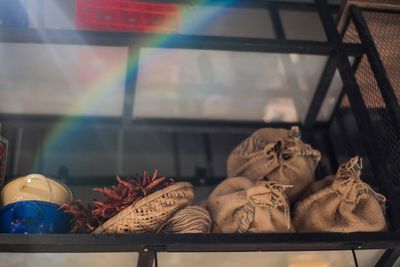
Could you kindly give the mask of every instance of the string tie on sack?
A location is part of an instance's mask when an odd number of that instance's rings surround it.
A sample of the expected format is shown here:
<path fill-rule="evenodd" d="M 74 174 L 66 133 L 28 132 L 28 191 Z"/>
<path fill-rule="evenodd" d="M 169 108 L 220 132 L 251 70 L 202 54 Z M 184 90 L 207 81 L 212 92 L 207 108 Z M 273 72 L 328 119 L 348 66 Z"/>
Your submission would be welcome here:
<path fill-rule="evenodd" d="M 286 198 L 284 192 L 287 188 L 291 188 L 291 185 L 282 185 L 275 182 L 269 182 L 261 181 L 256 184 L 258 185 L 247 190 L 247 195 L 248 203 L 238 210 L 235 215 L 235 219 L 238 225 L 238 233 L 252 232 L 252 229 L 250 227 L 254 219 L 256 207 L 271 208 L 282 208 L 284 213 L 285 219 L 286 224 L 288 229 L 290 229 L 290 219 L 289 206 Z"/>
<path fill-rule="evenodd" d="M 349 202 L 357 203 L 358 204 L 360 200 L 368 197 L 368 195 L 375 197 L 379 203 L 384 204 L 386 200 L 385 196 L 374 191 L 369 185 L 365 183 L 361 180 L 362 162 L 362 158 L 358 156 L 352 158 L 349 162 L 341 165 L 338 170 L 336 175 L 338 179 L 333 185 L 339 193 L 345 196 L 345 200 Z"/>

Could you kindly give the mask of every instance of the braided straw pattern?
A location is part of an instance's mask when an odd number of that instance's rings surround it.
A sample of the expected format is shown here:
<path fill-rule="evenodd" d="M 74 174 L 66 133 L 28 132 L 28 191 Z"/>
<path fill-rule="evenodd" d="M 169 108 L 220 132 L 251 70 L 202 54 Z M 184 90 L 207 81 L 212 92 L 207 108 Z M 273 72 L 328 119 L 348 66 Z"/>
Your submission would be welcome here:
<path fill-rule="evenodd" d="M 179 210 L 188 205 L 190 205 L 194 198 L 194 194 L 192 186 L 190 183 L 180 182 L 171 185 L 163 189 L 153 193 L 131 205 L 117 214 L 100 226 L 93 232 L 94 234 L 107 233 L 132 233 L 155 232 L 169 219 Z"/>
<path fill-rule="evenodd" d="M 175 214 L 160 228 L 159 232 L 164 233 L 206 233 L 210 232 L 211 226 L 211 220 L 209 212 L 205 208 L 198 206 L 189 206 L 179 211 Z"/>

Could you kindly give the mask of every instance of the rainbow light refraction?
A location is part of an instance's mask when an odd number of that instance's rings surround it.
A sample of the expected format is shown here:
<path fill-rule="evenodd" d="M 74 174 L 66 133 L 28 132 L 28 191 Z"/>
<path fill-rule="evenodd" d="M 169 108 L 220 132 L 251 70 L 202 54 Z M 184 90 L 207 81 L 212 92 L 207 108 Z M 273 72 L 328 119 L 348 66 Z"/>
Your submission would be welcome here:
<path fill-rule="evenodd" d="M 139 53 L 135 51 L 128 55 L 128 59 L 122 64 L 110 64 L 108 72 L 103 75 L 96 77 L 96 81 L 89 84 L 85 94 L 73 105 L 64 113 L 69 114 L 84 114 L 86 110 L 92 110 L 102 105 L 106 105 L 107 96 L 112 95 L 117 84 L 129 84 L 129 81 L 135 81 L 139 66 Z M 200 0 L 198 1 L 188 1 L 189 5 L 182 6 L 180 13 L 180 22 L 181 28 L 185 27 L 185 32 L 192 33 L 200 32 L 214 23 L 216 19 L 224 16 L 225 8 L 232 7 L 237 0 L 218 1 L 218 7 L 208 8 L 206 12 L 197 12 L 199 8 L 208 6 L 213 0 Z M 46 153 L 56 150 L 57 145 L 67 145 L 72 142 L 78 133 L 85 130 L 80 125 L 82 118 L 78 116 L 63 116 L 46 136 L 42 145 L 35 156 L 33 171 L 42 171 L 40 166 L 44 159 Z M 150 34 L 138 43 L 136 47 L 162 47 L 168 44 L 176 41 L 177 34 Z M 149 50 L 151 54 L 146 54 L 146 62 L 140 64 L 157 64 L 157 52 L 154 50 Z M 46 36 L 42 34 L 42 38 L 45 40 Z"/>

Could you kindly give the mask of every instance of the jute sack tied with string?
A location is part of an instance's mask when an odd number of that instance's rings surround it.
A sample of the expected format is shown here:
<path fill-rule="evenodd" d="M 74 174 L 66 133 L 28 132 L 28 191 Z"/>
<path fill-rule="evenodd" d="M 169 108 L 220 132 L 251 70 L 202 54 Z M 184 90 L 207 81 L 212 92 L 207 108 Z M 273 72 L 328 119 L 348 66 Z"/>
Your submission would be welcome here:
<path fill-rule="evenodd" d="M 293 185 L 293 187 L 288 189 L 286 193 L 290 202 L 294 202 L 314 180 L 314 173 L 320 159 L 320 152 L 314 149 L 310 145 L 303 143 L 300 139 L 300 132 L 298 127 L 292 127 L 291 130 L 281 129 L 266 128 L 258 130 L 236 147 L 231 153 L 228 158 L 227 165 L 227 171 L 228 177 L 234 177 L 241 176 L 246 177 L 254 181 L 264 180 L 274 181 L 284 185 Z"/>
<path fill-rule="evenodd" d="M 383 205 L 386 200 L 384 196 L 375 192 L 369 185 L 361 181 L 360 177 L 362 168 L 361 159 L 358 157 L 354 157 L 348 162 L 340 166 L 335 176 L 328 177 L 320 181 L 315 182 L 307 191 L 303 200 L 297 203 L 294 215 L 294 223 L 297 231 L 302 232 L 357 232 L 384 231 L 387 227 L 383 209 Z"/>
<path fill-rule="evenodd" d="M 294 231 L 289 211 L 289 206 L 284 191 L 288 186 L 278 184 L 277 182 L 261 181 L 256 183 L 244 177 L 234 177 L 225 180 L 215 188 L 209 197 L 207 203 L 208 208 L 210 212 L 212 221 L 212 232 L 217 233 L 241 233 L 250 232 L 255 233 L 278 232 L 292 232 Z"/>

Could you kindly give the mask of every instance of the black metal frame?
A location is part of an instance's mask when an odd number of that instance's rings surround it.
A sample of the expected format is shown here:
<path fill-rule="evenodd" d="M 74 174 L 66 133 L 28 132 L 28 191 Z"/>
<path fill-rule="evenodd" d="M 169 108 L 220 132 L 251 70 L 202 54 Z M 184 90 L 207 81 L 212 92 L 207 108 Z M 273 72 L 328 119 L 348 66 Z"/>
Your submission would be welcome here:
<path fill-rule="evenodd" d="M 389 248 L 391 249 L 387 249 L 378 261 L 375 266 L 384 267 L 390 267 L 394 265 L 400 256 L 400 249 L 398 248 Z"/>
<path fill-rule="evenodd" d="M 0 32 L 0 42 L 7 43 L 40 43 L 63 44 L 88 45 L 111 46 L 119 46 L 126 47 L 133 44 L 140 45 L 143 40 L 150 37 L 167 40 L 167 41 L 156 46 L 158 48 L 173 48 L 220 50 L 251 52 L 290 53 L 317 55 L 329 55 L 333 48 L 330 42 L 302 40 L 283 40 L 267 38 L 229 37 L 206 36 L 175 34 L 160 34 L 136 33 L 114 32 L 104 32 L 69 30 L 56 30 L 48 29 L 44 30 L 26 29 L 2 29 Z M 344 47 L 349 56 L 358 56 L 362 54 L 363 50 L 361 46 L 356 44 L 345 44 Z M 145 47 L 156 47 L 146 43 Z"/>
<path fill-rule="evenodd" d="M 345 91 L 348 97 L 358 127 L 367 152 L 370 159 L 372 167 L 377 177 L 391 177 L 390 173 L 387 169 L 385 162 L 385 158 L 376 141 L 378 140 L 376 130 L 373 125 L 369 116 L 363 115 L 369 113 L 363 99 L 362 95 L 347 55 L 342 46 L 342 41 L 340 35 L 336 29 L 333 31 L 328 31 L 336 26 L 331 16 L 329 8 L 325 2 L 321 0 L 315 0 L 320 13 L 320 17 L 327 33 L 328 38 L 335 46 L 335 50 L 338 63 L 338 69 L 343 82 Z M 394 225 L 400 225 L 400 214 L 396 213 L 397 208 L 396 206 L 400 201 L 399 196 L 395 193 L 391 184 L 385 179 L 378 179 L 376 181 L 385 194 L 392 205 L 389 205 L 389 216 L 392 217 Z"/>
<path fill-rule="evenodd" d="M 40 235 L 0 234 L 0 252 L 15 252 L 38 253 L 46 252 L 59 253 L 119 252 L 135 252 L 142 253 L 152 250 L 158 252 L 246 252 L 269 251 L 309 251 L 377 249 L 392 248 L 400 248 L 400 233 L 386 232 L 382 233 L 294 233 L 245 234 L 149 234 L 151 233 L 128 235 L 129 234 L 112 235 L 102 234 L 98 235 L 86 234 L 56 234 Z"/>
<path fill-rule="evenodd" d="M 377 143 L 377 134 L 370 119 L 358 85 L 354 73 L 364 53 L 368 58 L 386 105 L 400 137 L 400 108 L 384 69 L 380 58 L 360 9 L 356 7 L 351 7 L 351 17 L 359 34 L 362 44 L 344 44 L 331 14 L 337 7 L 329 6 L 325 0 L 315 0 L 315 4 L 304 4 L 254 0 L 235 1 L 235 7 L 267 8 L 270 12 L 276 39 L 174 35 L 158 35 L 170 41 L 158 47 L 281 53 L 316 54 L 329 56 L 305 120 L 301 125 L 307 131 L 318 129 L 324 130 L 332 122 L 320 123 L 316 121 L 320 109 L 336 70 L 338 70 L 343 82 L 343 91 L 338 100 L 337 109 L 344 95 L 348 96 L 352 110 L 374 172 L 377 177 L 392 177 L 385 164 L 385 158 Z M 296 234 L 253 234 L 163 235 L 147 234 L 125 235 L 16 235 L 0 234 L 0 251 L 7 252 L 99 252 L 130 251 L 139 252 L 138 266 L 152 266 L 157 252 L 164 251 L 178 252 L 199 251 L 284 251 L 325 250 L 388 249 L 379 261 L 376 266 L 390 266 L 400 257 L 400 235 L 397 231 L 386 233 L 363 233 L 341 234 L 324 233 Z M 193 131 L 203 133 L 206 144 L 209 132 L 247 132 L 265 125 L 258 122 L 197 121 L 189 120 L 132 120 L 133 101 L 137 72 L 126 81 L 125 99 L 122 120 L 115 118 L 79 118 L 83 124 L 101 121 L 110 127 L 123 127 L 123 131 L 132 129 L 170 131 Z M 141 44 L 142 39 L 151 35 L 140 33 L 121 33 L 42 29 L 38 32 L 34 30 L 0 30 L 0 42 L 25 43 L 85 44 L 129 47 L 131 53 L 140 53 L 132 44 Z M 279 9 L 289 9 L 309 11 L 317 9 L 327 36 L 328 42 L 287 40 L 279 16 Z M 400 215 L 397 211 L 400 204 L 400 199 L 387 179 L 377 179 L 376 182 L 389 200 L 388 212 L 393 229 L 400 229 Z M 25 116 L 1 115 L 0 119 L 11 122 L 20 121 L 48 124 L 57 120 L 57 116 L 35 117 L 35 122 L 30 122 L 30 118 Z M 186 4 L 185 0 L 156 0 L 160 2 Z M 210 1 L 206 4 L 225 6 L 227 1 Z M 288 127 L 290 123 L 272 123 L 268 126 Z M 348 57 L 355 57 L 355 62 L 352 67 Z M 174 154 L 178 153 L 178 145 L 175 139 Z"/>

